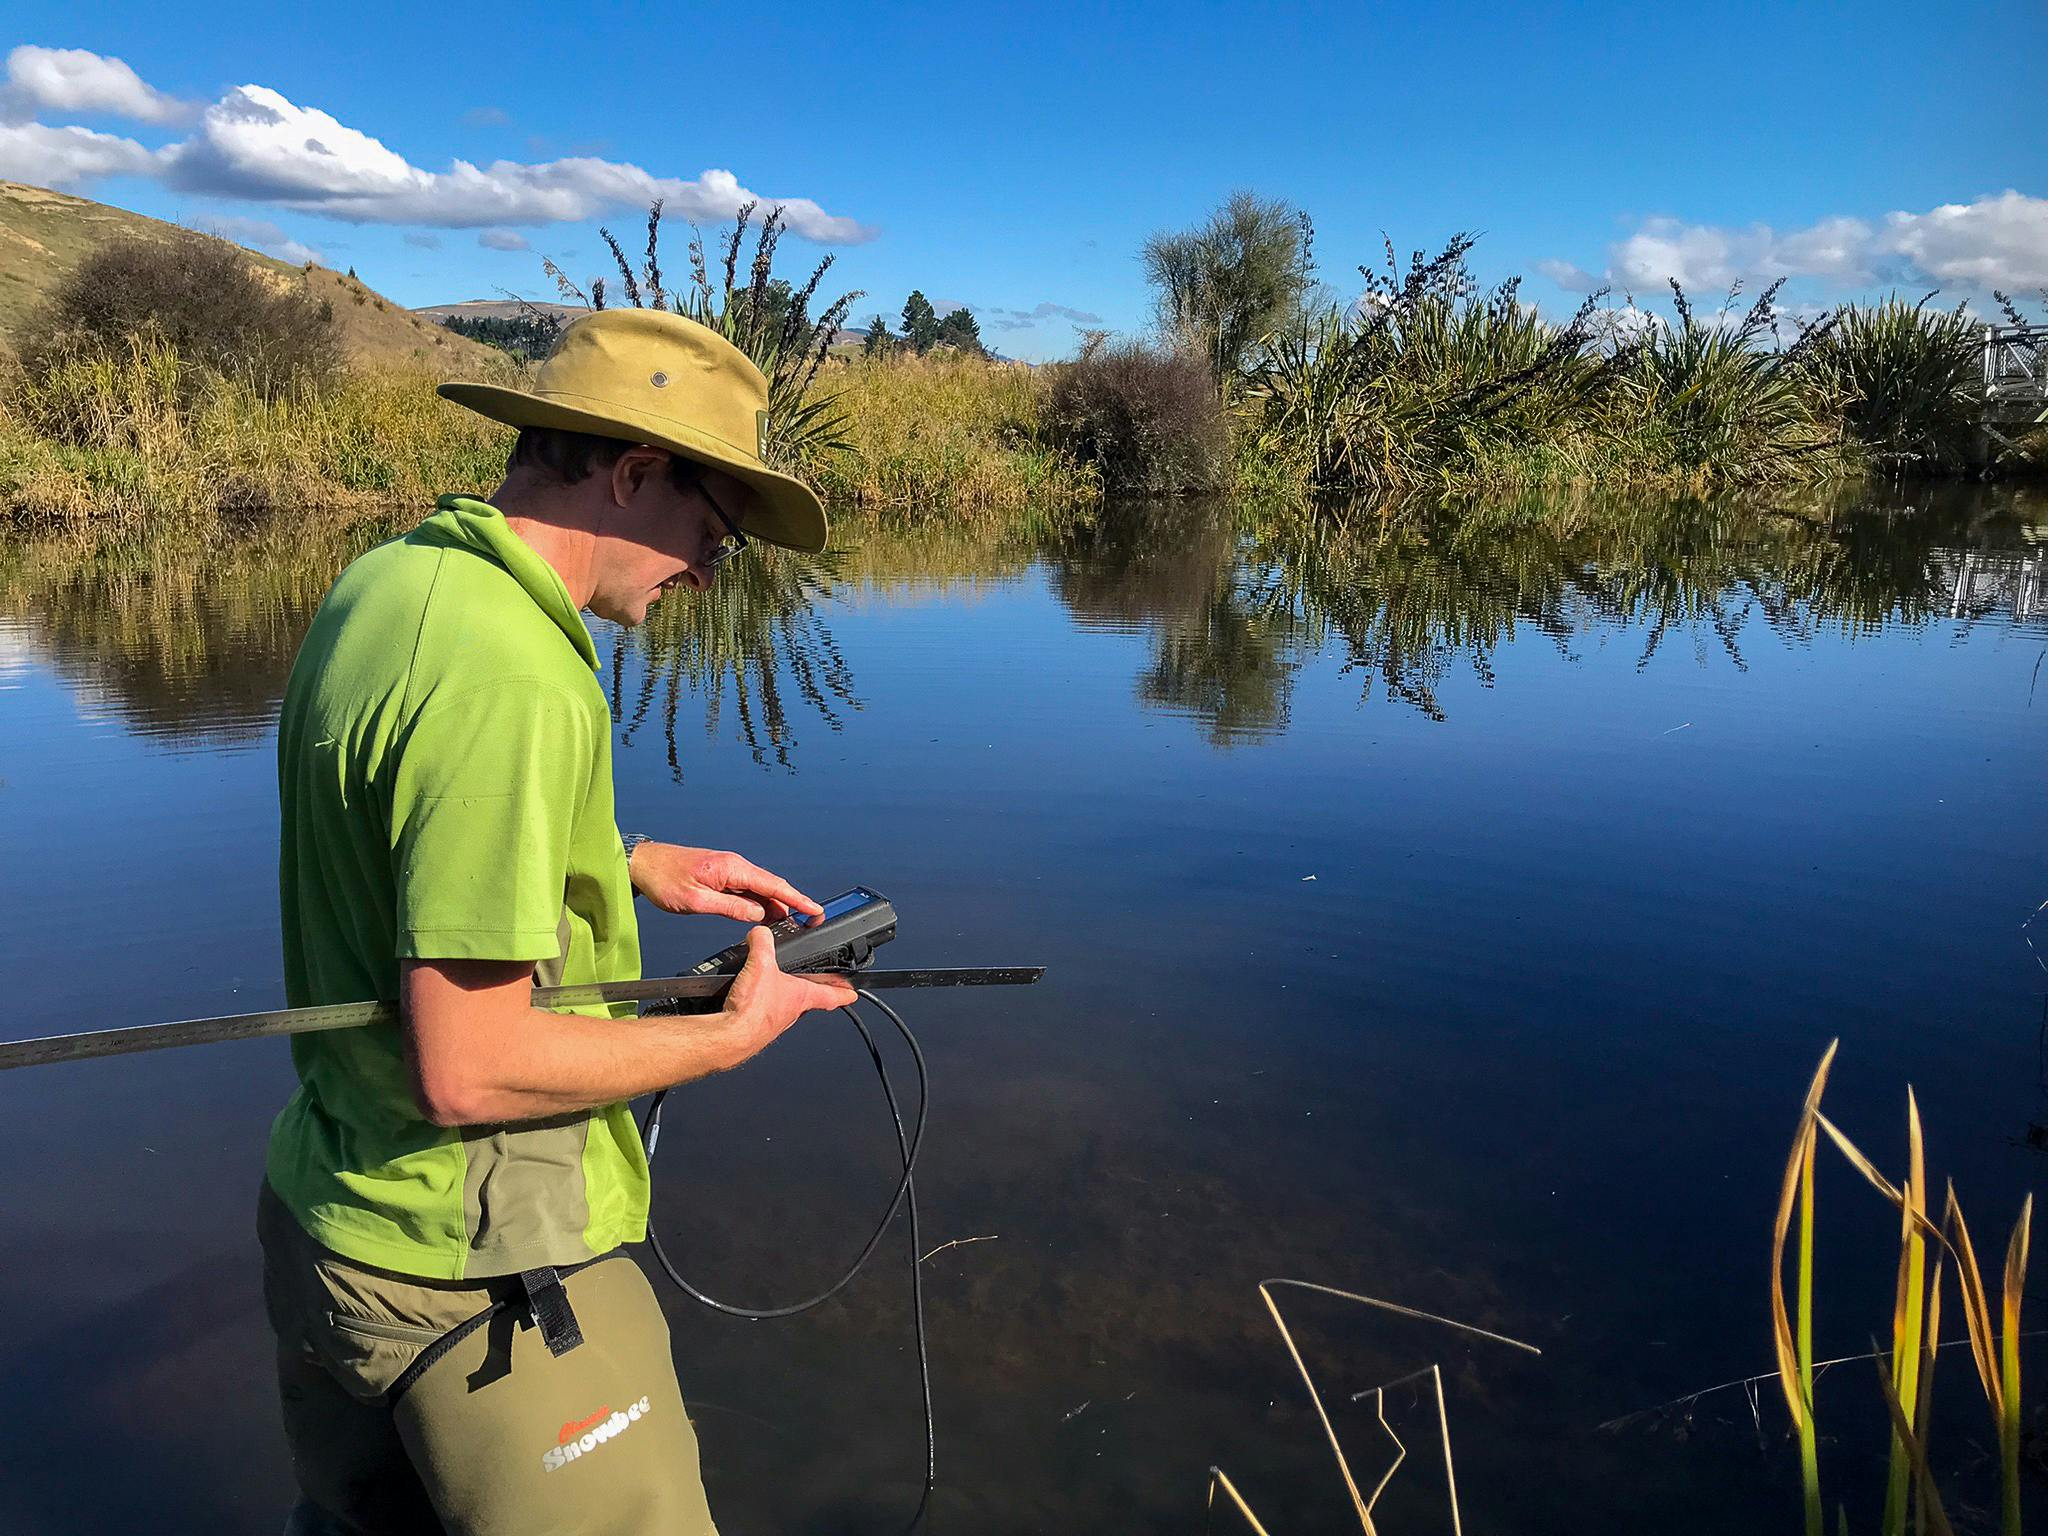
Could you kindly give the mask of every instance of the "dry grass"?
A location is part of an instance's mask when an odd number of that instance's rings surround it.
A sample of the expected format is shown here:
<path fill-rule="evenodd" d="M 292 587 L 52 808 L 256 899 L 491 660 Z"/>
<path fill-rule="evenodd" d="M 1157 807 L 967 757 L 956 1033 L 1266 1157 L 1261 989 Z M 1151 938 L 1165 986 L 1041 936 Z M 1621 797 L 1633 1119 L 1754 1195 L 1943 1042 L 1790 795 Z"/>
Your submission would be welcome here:
<path fill-rule="evenodd" d="M 1035 370 L 954 355 L 857 360 L 828 364 L 817 387 L 835 396 L 847 422 L 852 454 L 822 469 L 818 480 L 828 499 L 860 506 L 916 509 L 1023 508 L 1029 506 L 1070 506 L 1095 501 L 1101 492 L 1095 473 L 1041 442 L 1039 427 L 1047 380 Z"/>
<path fill-rule="evenodd" d="M 180 526 L 310 507 L 341 515 L 329 524 L 400 502 L 424 503 L 445 490 L 486 488 L 500 475 L 511 432 L 435 397 L 436 375 L 406 368 L 350 373 L 327 392 L 288 391 L 268 401 L 251 385 L 195 366 L 161 343 L 137 339 L 124 355 L 83 356 L 62 361 L 38 378 L 12 366 L 0 379 L 0 516 L 28 524 L 88 526 L 113 534 L 143 525 Z"/>
<path fill-rule="evenodd" d="M 270 401 L 246 384 L 195 366 L 161 343 L 136 339 L 124 355 L 70 358 L 33 378 L 17 364 L 0 362 L 0 520 L 124 532 L 145 524 L 188 526 L 288 509 L 320 508 L 332 523 L 402 503 L 420 504 L 447 490 L 480 490 L 497 482 L 512 432 L 434 396 L 441 373 L 408 365 L 349 371 L 327 392 L 289 391 Z M 1031 370 L 954 356 L 829 365 L 818 388 L 838 395 L 849 420 L 852 448 L 817 474 L 821 490 L 840 505 L 946 512 L 1049 512 L 1090 504 L 1100 497 L 1095 474 L 1037 441 L 1038 411 L 1045 381 Z"/>

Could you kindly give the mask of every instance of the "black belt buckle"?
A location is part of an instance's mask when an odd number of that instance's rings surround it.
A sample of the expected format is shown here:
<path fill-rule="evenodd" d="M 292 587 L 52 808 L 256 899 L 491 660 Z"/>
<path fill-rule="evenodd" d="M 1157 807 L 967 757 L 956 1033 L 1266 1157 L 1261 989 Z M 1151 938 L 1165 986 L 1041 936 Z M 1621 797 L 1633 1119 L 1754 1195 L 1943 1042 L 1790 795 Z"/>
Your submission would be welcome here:
<path fill-rule="evenodd" d="M 524 1288 L 531 1317 L 551 1355 L 558 1357 L 580 1346 L 584 1341 L 580 1326 L 566 1292 L 560 1272 L 555 1267 L 542 1267 L 521 1272 L 520 1279 Z"/>

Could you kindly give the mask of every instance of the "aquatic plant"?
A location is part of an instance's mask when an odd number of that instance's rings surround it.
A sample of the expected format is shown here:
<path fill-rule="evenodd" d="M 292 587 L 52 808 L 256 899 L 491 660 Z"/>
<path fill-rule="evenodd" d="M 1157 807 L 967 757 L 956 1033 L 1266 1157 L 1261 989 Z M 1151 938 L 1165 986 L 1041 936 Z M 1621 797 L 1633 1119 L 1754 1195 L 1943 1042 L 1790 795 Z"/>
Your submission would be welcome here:
<path fill-rule="evenodd" d="M 1385 269 L 1359 267 L 1367 288 L 1357 305 L 1309 308 L 1266 341 L 1246 376 L 1241 403 L 1250 430 L 1247 451 L 1284 463 L 1307 489 L 1319 495 L 1367 490 L 1395 491 L 1488 477 L 1505 458 L 1521 454 L 1582 412 L 1608 365 L 1587 356 L 1595 294 L 1565 326 L 1552 325 L 1520 300 L 1517 281 L 1479 294 L 1465 262 L 1475 237 L 1459 234 L 1433 256 L 1417 251 L 1404 269 L 1389 244 Z"/>
<path fill-rule="evenodd" d="M 1407 1457 L 1408 1449 L 1386 1421 L 1384 1395 L 1391 1388 L 1428 1378 L 1432 1382 L 1442 1454 L 1447 1504 L 1453 1534 L 1463 1531 L 1441 1367 L 1433 1363 L 1404 1377 L 1353 1393 L 1351 1402 L 1374 1398 L 1376 1423 L 1394 1447 L 1394 1456 L 1369 1494 L 1361 1491 L 1321 1393 L 1274 1295 L 1276 1288 L 1296 1289 L 1353 1303 L 1396 1315 L 1443 1326 L 1451 1330 L 1538 1356 L 1543 1353 L 1538 1347 L 1474 1325 L 1356 1292 L 1298 1279 L 1272 1277 L 1259 1282 L 1258 1291 L 1306 1390 L 1364 1536 L 1377 1536 L 1372 1512 Z M 1207 1502 L 1212 1512 L 1219 1487 L 1257 1536 L 1268 1536 L 1267 1529 L 1222 1468 L 1211 1466 Z"/>
<path fill-rule="evenodd" d="M 1901 1234 L 1889 1349 L 1872 1348 L 1881 1366 L 1878 1387 L 1892 1425 L 1881 1529 L 1887 1536 L 1902 1536 L 1910 1519 L 1919 1533 L 1952 1531 L 1927 1454 L 1944 1266 L 1952 1261 L 1973 1365 L 1990 1410 L 1999 1445 L 2000 1529 L 2007 1536 L 2022 1532 L 2019 1474 L 2021 1437 L 2019 1344 L 2022 1300 L 2029 1253 L 2032 1196 L 2026 1196 L 2008 1244 L 1996 1315 L 1952 1184 L 1948 1187 L 1940 1225 L 1930 1220 L 1923 1134 L 1912 1090 L 1907 1093 L 1908 1173 L 1902 1184 L 1894 1184 L 1819 1109 L 1837 1045 L 1830 1043 L 1806 1092 L 1784 1176 L 1772 1237 L 1772 1330 L 1780 1383 L 1798 1440 L 1807 1536 L 1823 1536 L 1825 1526 L 1817 1446 L 1813 1343 L 1815 1239 L 1814 1160 L 1823 1133 L 1854 1169 L 1900 1212 Z M 1787 1305 L 1784 1283 L 1785 1251 L 1796 1227 L 1796 1299 Z M 1936 1257 L 1930 1277 L 1926 1263 L 1931 1243 Z"/>

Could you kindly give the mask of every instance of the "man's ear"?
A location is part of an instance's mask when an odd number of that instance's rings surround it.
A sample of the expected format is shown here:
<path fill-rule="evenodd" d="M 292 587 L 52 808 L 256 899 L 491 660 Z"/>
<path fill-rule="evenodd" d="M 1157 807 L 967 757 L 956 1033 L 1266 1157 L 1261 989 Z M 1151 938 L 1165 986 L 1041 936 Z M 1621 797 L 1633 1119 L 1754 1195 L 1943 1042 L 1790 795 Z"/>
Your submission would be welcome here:
<path fill-rule="evenodd" d="M 628 450 L 613 464 L 611 472 L 611 488 L 615 503 L 622 508 L 628 506 L 644 486 L 650 474 L 665 473 L 669 456 L 665 451 L 651 447 L 637 446 Z"/>

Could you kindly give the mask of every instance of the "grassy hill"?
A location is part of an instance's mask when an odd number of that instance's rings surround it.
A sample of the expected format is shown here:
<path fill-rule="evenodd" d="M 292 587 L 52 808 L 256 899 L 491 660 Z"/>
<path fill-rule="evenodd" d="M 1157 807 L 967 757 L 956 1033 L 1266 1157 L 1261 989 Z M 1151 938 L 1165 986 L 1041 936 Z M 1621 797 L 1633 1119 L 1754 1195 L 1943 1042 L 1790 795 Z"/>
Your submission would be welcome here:
<path fill-rule="evenodd" d="M 163 241 L 215 238 L 104 204 L 46 189 L 0 180 L 0 341 L 10 342 L 41 308 L 50 290 L 102 244 L 123 238 Z M 500 365 L 503 355 L 445 330 L 431 318 L 415 314 L 351 278 L 322 267 L 302 268 L 247 250 L 248 260 L 280 281 L 302 283 L 315 298 L 330 302 L 346 357 L 353 363 L 374 365 L 414 361 L 457 372 Z"/>

